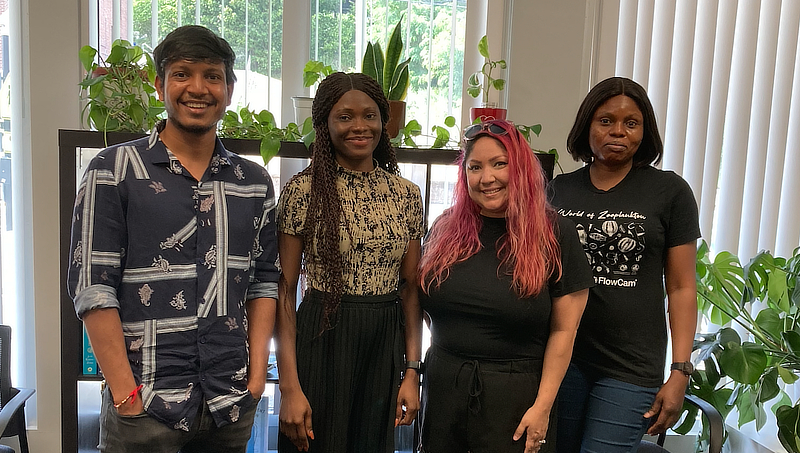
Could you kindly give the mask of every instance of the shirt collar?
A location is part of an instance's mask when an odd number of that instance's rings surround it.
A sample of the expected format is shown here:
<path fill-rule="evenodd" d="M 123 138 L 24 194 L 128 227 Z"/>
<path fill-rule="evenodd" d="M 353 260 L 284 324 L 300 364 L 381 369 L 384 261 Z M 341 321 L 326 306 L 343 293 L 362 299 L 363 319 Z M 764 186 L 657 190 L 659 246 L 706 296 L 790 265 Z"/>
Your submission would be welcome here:
<path fill-rule="evenodd" d="M 337 172 L 339 175 L 351 180 L 364 179 L 370 179 L 375 177 L 382 169 L 376 159 L 373 159 L 374 166 L 372 170 L 366 172 L 353 170 L 343 167 L 337 163 Z"/>
<path fill-rule="evenodd" d="M 166 124 L 166 120 L 161 120 L 153 129 L 149 137 L 147 150 L 154 150 L 152 160 L 153 164 L 162 164 L 167 165 L 173 170 L 181 167 L 180 163 L 176 156 L 169 150 L 160 138 L 160 133 Z M 219 172 L 222 167 L 230 166 L 232 153 L 225 148 L 219 137 L 216 137 L 215 146 L 209 167 L 211 174 L 215 174 Z"/>

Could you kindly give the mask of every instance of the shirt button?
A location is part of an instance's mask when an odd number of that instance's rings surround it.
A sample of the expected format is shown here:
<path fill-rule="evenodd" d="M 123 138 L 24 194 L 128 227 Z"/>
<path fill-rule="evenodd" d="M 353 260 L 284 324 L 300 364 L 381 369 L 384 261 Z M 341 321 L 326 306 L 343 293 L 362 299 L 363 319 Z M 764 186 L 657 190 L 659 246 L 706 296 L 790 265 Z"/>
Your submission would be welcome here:
<path fill-rule="evenodd" d="M 206 342 L 206 338 L 207 337 L 204 336 L 200 337 L 200 342 L 201 344 L 205 344 Z"/>

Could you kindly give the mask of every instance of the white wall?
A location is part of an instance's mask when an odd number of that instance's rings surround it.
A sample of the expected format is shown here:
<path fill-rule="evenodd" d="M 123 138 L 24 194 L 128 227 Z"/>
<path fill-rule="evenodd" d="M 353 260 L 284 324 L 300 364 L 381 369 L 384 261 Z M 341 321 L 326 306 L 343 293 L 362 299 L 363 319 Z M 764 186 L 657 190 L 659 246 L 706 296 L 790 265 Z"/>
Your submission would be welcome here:
<path fill-rule="evenodd" d="M 16 146 L 31 150 L 30 160 L 24 159 L 23 178 L 31 183 L 26 208 L 32 213 L 32 224 L 21 227 L 31 239 L 31 250 L 23 251 L 25 263 L 21 267 L 26 283 L 20 290 L 27 312 L 36 318 L 32 328 L 21 337 L 15 334 L 15 341 L 25 341 L 27 345 L 35 344 L 35 376 L 27 373 L 19 386 L 36 386 L 36 427 L 28 431 L 32 452 L 60 452 L 60 371 L 61 355 L 59 337 L 59 290 L 64 283 L 59 279 L 58 175 L 57 129 L 79 127 L 78 87 L 80 66 L 77 56 L 82 34 L 80 15 L 82 0 L 41 1 L 19 0 L 18 26 L 22 34 L 20 58 L 22 89 L 14 101 L 20 101 L 22 121 L 14 125 Z M 26 361 L 20 357 L 14 357 L 15 367 Z"/>
<path fill-rule="evenodd" d="M 580 167 L 566 151 L 566 138 L 573 123 L 580 103 L 588 90 L 587 61 L 588 55 L 584 56 L 584 42 L 587 0 L 514 0 L 511 12 L 511 34 L 508 79 L 508 118 L 518 124 L 530 125 L 540 123 L 543 128 L 539 138 L 532 140 L 534 147 L 540 149 L 558 148 L 560 156 L 560 162 L 565 171 Z"/>

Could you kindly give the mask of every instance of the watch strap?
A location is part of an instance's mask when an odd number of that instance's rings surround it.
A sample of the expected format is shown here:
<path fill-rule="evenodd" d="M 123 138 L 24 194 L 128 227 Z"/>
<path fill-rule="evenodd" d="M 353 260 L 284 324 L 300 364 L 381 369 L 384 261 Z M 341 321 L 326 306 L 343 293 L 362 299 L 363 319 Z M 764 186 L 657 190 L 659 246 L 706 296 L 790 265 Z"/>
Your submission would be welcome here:
<path fill-rule="evenodd" d="M 694 368 L 691 362 L 686 361 L 684 362 L 675 362 L 670 365 L 670 370 L 676 370 L 682 372 L 685 376 L 689 376 L 694 372 Z"/>

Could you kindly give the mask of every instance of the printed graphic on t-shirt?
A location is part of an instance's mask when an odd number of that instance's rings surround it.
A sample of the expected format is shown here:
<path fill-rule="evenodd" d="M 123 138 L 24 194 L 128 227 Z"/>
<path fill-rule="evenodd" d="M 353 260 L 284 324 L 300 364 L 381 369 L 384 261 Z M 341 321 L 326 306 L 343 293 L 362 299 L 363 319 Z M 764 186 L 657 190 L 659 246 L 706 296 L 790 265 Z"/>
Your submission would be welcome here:
<path fill-rule="evenodd" d="M 647 217 L 636 212 L 622 213 L 610 213 L 606 211 L 601 211 L 594 213 L 561 209 L 559 213 L 563 216 L 571 218 L 575 222 L 579 238 L 582 244 L 588 260 L 592 268 L 596 285 L 624 287 L 635 287 L 645 248 L 645 230 L 643 220 Z"/>

